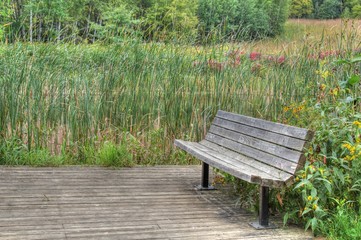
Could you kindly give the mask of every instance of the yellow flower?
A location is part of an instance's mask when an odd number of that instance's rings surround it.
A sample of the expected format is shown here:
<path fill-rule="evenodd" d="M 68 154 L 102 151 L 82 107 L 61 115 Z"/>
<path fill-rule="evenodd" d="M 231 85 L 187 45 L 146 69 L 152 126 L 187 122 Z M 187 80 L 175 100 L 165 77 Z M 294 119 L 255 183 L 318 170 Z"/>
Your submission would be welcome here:
<path fill-rule="evenodd" d="M 326 84 L 321 84 L 319 88 L 320 88 L 321 91 L 325 90 L 327 86 Z"/>
<path fill-rule="evenodd" d="M 322 72 L 321 76 L 323 76 L 321 77 L 325 79 L 331 75 L 329 71 L 327 70 L 323 72 Z"/>
<path fill-rule="evenodd" d="M 335 96 L 339 95 L 338 94 L 338 88 L 335 88 L 331 90 L 331 94 Z"/>
<path fill-rule="evenodd" d="M 313 197 L 312 199 L 312 196 L 308 196 L 307 200 L 310 201 L 312 201 Z"/>
<path fill-rule="evenodd" d="M 353 124 L 354 125 L 360 128 L 361 128 L 361 122 L 357 121 L 354 121 Z"/>
<path fill-rule="evenodd" d="M 318 207 L 317 204 L 313 204 L 313 209 L 316 210 L 317 210 Z"/>

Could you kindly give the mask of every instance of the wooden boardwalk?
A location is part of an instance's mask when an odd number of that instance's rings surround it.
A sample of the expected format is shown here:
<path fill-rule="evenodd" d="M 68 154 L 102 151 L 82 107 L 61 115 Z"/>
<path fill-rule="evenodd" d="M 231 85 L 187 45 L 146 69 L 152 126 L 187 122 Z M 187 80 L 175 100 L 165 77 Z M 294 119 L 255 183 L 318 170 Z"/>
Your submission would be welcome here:
<path fill-rule="evenodd" d="M 125 239 L 243 239 L 312 239 L 311 234 L 296 228 L 282 228 L 274 230 L 254 230 L 247 223 L 255 219 L 254 215 L 236 207 L 233 200 L 219 191 L 201 192 L 194 191 L 193 186 L 199 182 L 200 174 L 200 166 L 187 166 L 183 167 L 174 166 L 170 167 L 141 167 L 116 170 L 94 167 L 31 168 L 23 167 L 0 167 L 0 239 Z"/>

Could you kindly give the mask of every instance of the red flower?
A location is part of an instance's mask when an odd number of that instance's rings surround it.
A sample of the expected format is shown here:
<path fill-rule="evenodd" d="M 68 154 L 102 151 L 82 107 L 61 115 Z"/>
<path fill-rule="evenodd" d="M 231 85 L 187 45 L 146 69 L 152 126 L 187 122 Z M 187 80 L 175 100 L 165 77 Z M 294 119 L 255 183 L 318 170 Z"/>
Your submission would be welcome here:
<path fill-rule="evenodd" d="M 261 53 L 255 52 L 250 53 L 250 57 L 249 55 L 251 61 L 259 60 L 261 57 Z"/>
<path fill-rule="evenodd" d="M 286 59 L 285 56 L 280 56 L 279 58 L 278 56 L 277 63 L 279 64 L 283 64 L 284 63 Z"/>

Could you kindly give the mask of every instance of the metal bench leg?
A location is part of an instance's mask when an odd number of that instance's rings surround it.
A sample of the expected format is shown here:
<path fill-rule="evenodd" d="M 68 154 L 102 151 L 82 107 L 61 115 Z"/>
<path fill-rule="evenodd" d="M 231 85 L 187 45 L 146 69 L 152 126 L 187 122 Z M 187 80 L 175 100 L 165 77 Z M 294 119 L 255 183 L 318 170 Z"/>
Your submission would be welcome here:
<path fill-rule="evenodd" d="M 199 190 L 215 190 L 215 188 L 213 186 L 209 185 L 209 165 L 206 163 L 202 162 L 202 172 L 201 185 L 197 186 L 196 189 Z"/>
<path fill-rule="evenodd" d="M 250 223 L 251 226 L 257 229 L 272 229 L 277 228 L 277 226 L 273 224 L 269 223 L 269 211 L 268 207 L 269 199 L 269 187 L 260 186 L 260 193 L 259 212 L 259 221 Z"/>

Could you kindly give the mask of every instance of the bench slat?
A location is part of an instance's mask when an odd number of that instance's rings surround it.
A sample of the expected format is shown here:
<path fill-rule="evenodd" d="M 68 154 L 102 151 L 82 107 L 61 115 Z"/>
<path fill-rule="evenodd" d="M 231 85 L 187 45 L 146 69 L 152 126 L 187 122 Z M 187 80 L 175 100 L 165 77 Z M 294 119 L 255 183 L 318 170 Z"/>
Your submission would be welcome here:
<path fill-rule="evenodd" d="M 219 110 L 217 113 L 217 117 L 244 124 L 250 126 L 267 130 L 269 131 L 304 140 L 309 141 L 312 139 L 313 135 L 312 131 L 305 129 L 287 125 L 268 121 L 260 119 L 250 117 L 236 114 Z"/>
<path fill-rule="evenodd" d="M 208 133 L 212 133 L 219 136 L 226 138 L 235 142 L 235 143 L 245 145 L 255 149 L 255 151 L 261 151 L 266 152 L 284 159 L 297 163 L 302 153 L 294 150 L 293 150 L 268 142 L 255 138 L 245 135 L 213 125 L 212 125 Z"/>
<path fill-rule="evenodd" d="M 266 129 L 255 128 L 242 124 L 231 121 L 217 117 L 213 121 L 212 125 L 214 125 L 230 130 L 250 136 L 263 140 L 270 142 L 293 149 L 299 151 L 303 151 L 305 143 L 305 140 L 302 140 L 288 136 L 283 135 L 269 131 Z"/>
<path fill-rule="evenodd" d="M 253 148 L 246 145 L 243 145 L 228 139 L 219 136 L 212 133 L 208 133 L 205 139 L 216 144 L 244 155 L 262 162 L 268 165 L 270 165 L 282 170 L 291 174 L 295 174 L 296 171 L 300 168 L 297 163 L 289 161 L 271 154 L 264 152 L 256 150 Z"/>
<path fill-rule="evenodd" d="M 259 171 L 247 165 L 241 164 L 235 161 L 234 160 L 216 152 L 198 143 L 194 142 L 189 142 L 178 140 L 175 141 L 176 146 L 177 146 L 206 163 L 239 178 L 251 183 L 255 183 L 259 184 L 263 186 L 269 186 L 276 187 L 280 188 L 285 186 L 285 181 L 280 179 L 275 178 L 267 173 Z"/>
<path fill-rule="evenodd" d="M 223 147 L 213 143 L 206 140 L 201 140 L 200 144 L 221 154 L 223 154 L 228 157 L 236 160 L 242 164 L 247 165 L 251 167 L 267 173 L 268 174 L 277 179 L 281 179 L 288 182 L 292 181 L 294 177 L 292 174 L 288 173 L 285 172 L 272 166 L 267 165 L 260 162 L 256 160 L 229 150 Z"/>

